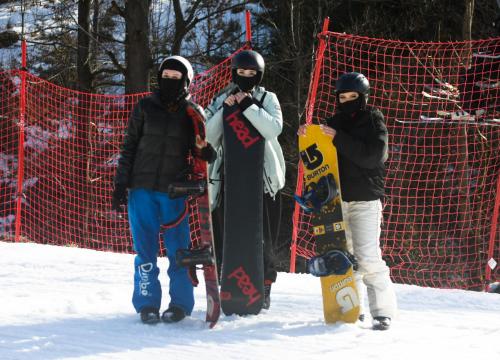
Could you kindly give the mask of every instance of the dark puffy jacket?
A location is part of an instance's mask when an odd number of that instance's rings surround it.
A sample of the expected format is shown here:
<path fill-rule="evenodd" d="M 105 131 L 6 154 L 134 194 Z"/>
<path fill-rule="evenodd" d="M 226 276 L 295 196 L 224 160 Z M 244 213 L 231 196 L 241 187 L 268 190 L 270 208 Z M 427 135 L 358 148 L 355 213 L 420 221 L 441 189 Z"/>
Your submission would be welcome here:
<path fill-rule="evenodd" d="M 184 180 L 189 171 L 188 156 L 194 145 L 194 133 L 192 121 L 187 115 L 186 107 L 196 105 L 187 101 L 182 101 L 175 110 L 169 110 L 160 102 L 159 93 L 155 92 L 152 96 L 141 99 L 134 108 L 129 120 L 127 132 L 122 146 L 115 179 L 115 183 L 124 184 L 129 188 L 144 188 L 163 192 L 167 192 L 168 186 L 171 182 Z"/>
<path fill-rule="evenodd" d="M 338 150 L 339 169 L 342 197 L 343 201 L 369 201 L 383 198 L 385 182 L 385 167 L 384 163 L 387 159 L 388 149 L 388 135 L 383 116 L 381 112 L 375 108 L 367 107 L 366 109 L 358 112 L 352 117 L 340 112 L 327 120 L 327 124 L 338 132 L 332 141 Z"/>

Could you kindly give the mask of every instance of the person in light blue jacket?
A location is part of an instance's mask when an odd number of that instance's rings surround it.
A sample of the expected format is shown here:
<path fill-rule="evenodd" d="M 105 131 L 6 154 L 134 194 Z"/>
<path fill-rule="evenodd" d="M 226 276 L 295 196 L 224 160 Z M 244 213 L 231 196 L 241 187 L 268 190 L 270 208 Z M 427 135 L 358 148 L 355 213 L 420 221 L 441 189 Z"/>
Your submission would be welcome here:
<path fill-rule="evenodd" d="M 264 72 L 264 60 L 260 54 L 251 50 L 246 50 L 236 54 L 232 61 L 232 83 L 217 95 L 206 109 L 205 114 L 207 118 L 206 131 L 207 140 L 217 152 L 217 160 L 209 166 L 210 180 L 210 200 L 213 216 L 217 262 L 221 265 L 222 255 L 223 203 L 223 163 L 223 103 L 231 106 L 238 103 L 243 114 L 260 133 L 265 140 L 264 165 L 263 177 L 264 187 L 264 263 L 265 295 L 264 308 L 268 309 L 270 305 L 270 296 L 271 284 L 276 281 L 277 274 L 273 251 L 273 244 L 278 236 L 281 211 L 281 201 L 280 190 L 285 186 L 285 164 L 282 150 L 277 138 L 282 132 L 283 122 L 281 109 L 277 96 L 273 93 L 260 86 Z"/>

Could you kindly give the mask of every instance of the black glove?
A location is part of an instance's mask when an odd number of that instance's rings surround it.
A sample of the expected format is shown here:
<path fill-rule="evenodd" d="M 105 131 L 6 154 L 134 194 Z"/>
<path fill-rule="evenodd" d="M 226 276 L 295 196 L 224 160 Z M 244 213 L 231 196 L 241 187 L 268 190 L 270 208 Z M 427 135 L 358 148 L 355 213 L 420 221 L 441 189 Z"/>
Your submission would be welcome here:
<path fill-rule="evenodd" d="M 246 110 L 249 107 L 254 104 L 254 101 L 252 97 L 250 96 L 248 96 L 244 98 L 243 99 L 239 104 L 240 109 L 242 112 Z"/>
<path fill-rule="evenodd" d="M 127 195 L 128 195 L 126 186 L 125 186 L 121 184 L 115 184 L 114 190 L 112 196 L 112 207 L 111 205 L 112 210 L 116 211 L 117 212 L 124 212 L 125 210 L 124 206 L 127 205 Z"/>
<path fill-rule="evenodd" d="M 207 145 L 201 149 L 200 148 L 199 157 L 200 159 L 209 163 L 213 163 L 216 159 L 217 158 L 217 154 L 213 147 L 208 142 Z"/>

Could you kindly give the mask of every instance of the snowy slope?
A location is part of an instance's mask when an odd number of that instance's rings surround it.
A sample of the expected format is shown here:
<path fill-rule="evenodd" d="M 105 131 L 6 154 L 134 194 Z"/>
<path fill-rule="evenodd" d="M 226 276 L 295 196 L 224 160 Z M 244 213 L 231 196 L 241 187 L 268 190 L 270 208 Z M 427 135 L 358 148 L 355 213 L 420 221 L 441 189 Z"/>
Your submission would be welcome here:
<path fill-rule="evenodd" d="M 204 321 L 205 300 L 202 283 L 196 291 L 196 303 L 193 316 L 178 324 L 142 325 L 131 304 L 133 256 L 72 248 L 32 244 L 16 244 L 0 242 L 0 360 L 27 359 L 78 359 L 256 359 L 342 359 L 495 359 L 500 359 L 500 295 L 456 290 L 441 290 L 396 284 L 400 312 L 390 331 L 377 332 L 370 329 L 369 324 L 325 325 L 322 320 L 319 281 L 311 276 L 280 273 L 277 284 L 273 287 L 271 309 L 257 316 L 241 317 L 222 317 L 215 329 L 209 331 Z M 162 258 L 159 263 L 163 273 L 162 284 L 166 289 L 166 260 Z M 163 309 L 168 303 L 168 295 L 165 291 Z"/>

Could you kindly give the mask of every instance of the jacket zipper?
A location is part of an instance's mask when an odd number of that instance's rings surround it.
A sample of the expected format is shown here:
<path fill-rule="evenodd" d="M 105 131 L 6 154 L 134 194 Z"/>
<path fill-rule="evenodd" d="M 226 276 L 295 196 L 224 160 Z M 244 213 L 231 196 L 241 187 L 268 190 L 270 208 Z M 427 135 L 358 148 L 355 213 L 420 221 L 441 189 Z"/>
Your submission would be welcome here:
<path fill-rule="evenodd" d="M 168 128 L 168 121 L 166 121 L 165 124 L 162 139 L 161 154 L 160 163 L 158 167 L 156 176 L 155 181 L 154 188 L 157 192 L 159 190 L 160 178 L 161 175 L 164 162 L 165 154 L 165 149 L 166 145 L 165 143 L 166 135 Z"/>

